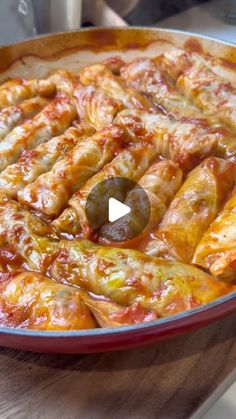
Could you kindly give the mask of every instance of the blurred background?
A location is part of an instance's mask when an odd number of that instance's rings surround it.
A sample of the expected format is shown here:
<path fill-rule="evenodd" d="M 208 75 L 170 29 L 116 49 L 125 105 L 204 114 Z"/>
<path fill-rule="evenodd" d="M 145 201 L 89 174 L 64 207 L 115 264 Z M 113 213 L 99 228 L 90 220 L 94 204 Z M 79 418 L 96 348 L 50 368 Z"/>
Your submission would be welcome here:
<path fill-rule="evenodd" d="M 113 26 L 132 25 L 155 26 L 185 30 L 216 37 L 227 41 L 236 42 L 236 0 L 184 0 L 180 1 L 172 0 L 0 0 L 0 44 L 10 43 L 40 34 L 76 29 L 88 26 Z"/>

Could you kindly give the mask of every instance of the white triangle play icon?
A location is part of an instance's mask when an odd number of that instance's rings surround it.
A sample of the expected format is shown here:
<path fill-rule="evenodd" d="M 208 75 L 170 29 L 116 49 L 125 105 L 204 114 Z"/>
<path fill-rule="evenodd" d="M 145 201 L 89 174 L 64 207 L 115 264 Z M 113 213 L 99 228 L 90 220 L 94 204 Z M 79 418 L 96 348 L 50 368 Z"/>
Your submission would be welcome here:
<path fill-rule="evenodd" d="M 108 216 L 109 222 L 113 222 L 126 215 L 131 211 L 130 207 L 129 207 L 121 202 L 114 198 L 109 198 L 108 205 Z"/>

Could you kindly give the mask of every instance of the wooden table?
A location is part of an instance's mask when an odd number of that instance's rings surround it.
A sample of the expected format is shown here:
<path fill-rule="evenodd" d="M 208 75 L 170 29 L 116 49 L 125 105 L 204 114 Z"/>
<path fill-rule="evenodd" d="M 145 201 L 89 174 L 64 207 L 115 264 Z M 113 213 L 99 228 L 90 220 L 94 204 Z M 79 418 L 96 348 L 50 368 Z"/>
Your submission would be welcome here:
<path fill-rule="evenodd" d="M 150 346 L 128 351 L 89 355 L 47 355 L 22 352 L 1 348 L 0 353 L 0 376 L 1 384 L 0 407 L 0 418 L 35 419 L 94 419 L 115 418 L 124 419 L 128 418 L 143 419 L 155 418 L 166 419 L 183 419 L 193 417 L 199 417 L 207 403 L 215 400 L 236 377 L 236 313 L 208 327 L 168 341 L 154 344 Z"/>

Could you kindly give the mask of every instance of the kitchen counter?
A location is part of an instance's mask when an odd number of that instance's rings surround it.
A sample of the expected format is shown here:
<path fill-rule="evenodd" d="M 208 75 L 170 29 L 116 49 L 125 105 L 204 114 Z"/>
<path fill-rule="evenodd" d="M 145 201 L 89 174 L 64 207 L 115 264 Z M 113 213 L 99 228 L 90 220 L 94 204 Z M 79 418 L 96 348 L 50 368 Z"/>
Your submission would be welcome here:
<path fill-rule="evenodd" d="M 175 15 L 171 17 L 164 20 L 158 22 L 157 27 L 166 28 L 177 29 L 197 33 L 208 36 L 214 37 L 232 43 L 236 43 L 236 24 L 234 25 L 224 22 L 220 16 L 219 7 L 217 4 L 219 0 L 216 1 L 214 0 L 198 6 L 193 7 L 184 12 Z M 236 9 L 236 2 L 235 7 Z"/>
<path fill-rule="evenodd" d="M 126 351 L 84 355 L 54 355 L 36 354 L 0 348 L 0 379 L 2 384 L 0 398 L 0 419 L 37 419 L 109 419 L 199 419 L 211 403 L 222 394 L 235 378 L 236 352 L 235 326 L 236 322 L 236 312 L 209 326 L 175 338 L 168 341 L 158 342 L 149 346 Z M 228 405 L 222 417 L 230 419 L 229 412 L 230 406 Z"/>

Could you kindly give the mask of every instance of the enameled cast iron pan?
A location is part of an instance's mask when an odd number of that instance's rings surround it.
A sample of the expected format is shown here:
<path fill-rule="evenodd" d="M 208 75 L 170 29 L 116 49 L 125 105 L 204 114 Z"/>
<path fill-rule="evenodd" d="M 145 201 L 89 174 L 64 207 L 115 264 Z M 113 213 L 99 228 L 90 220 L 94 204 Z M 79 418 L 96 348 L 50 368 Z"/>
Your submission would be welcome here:
<path fill-rule="evenodd" d="M 96 28 L 39 37 L 34 39 L 0 48 L 0 82 L 9 77 L 45 77 L 48 72 L 58 68 L 77 69 L 86 64 L 96 62 L 115 55 L 119 55 L 127 60 L 140 56 L 156 56 L 174 45 L 184 47 L 188 50 L 192 51 L 208 53 L 221 59 L 221 71 L 225 72 L 228 78 L 232 80 L 236 80 L 236 45 L 230 44 L 212 39 L 178 31 L 165 30 L 161 29 L 131 28 L 102 29 Z M 20 349 L 43 352 L 64 353 L 84 353 L 122 349 L 148 343 L 162 339 L 166 339 L 198 327 L 202 327 L 236 310 L 236 292 L 218 299 L 213 302 L 192 310 L 173 316 L 148 323 L 132 326 L 87 330 L 81 331 L 47 332 L 5 328 L 0 328 L 0 345 Z"/>

